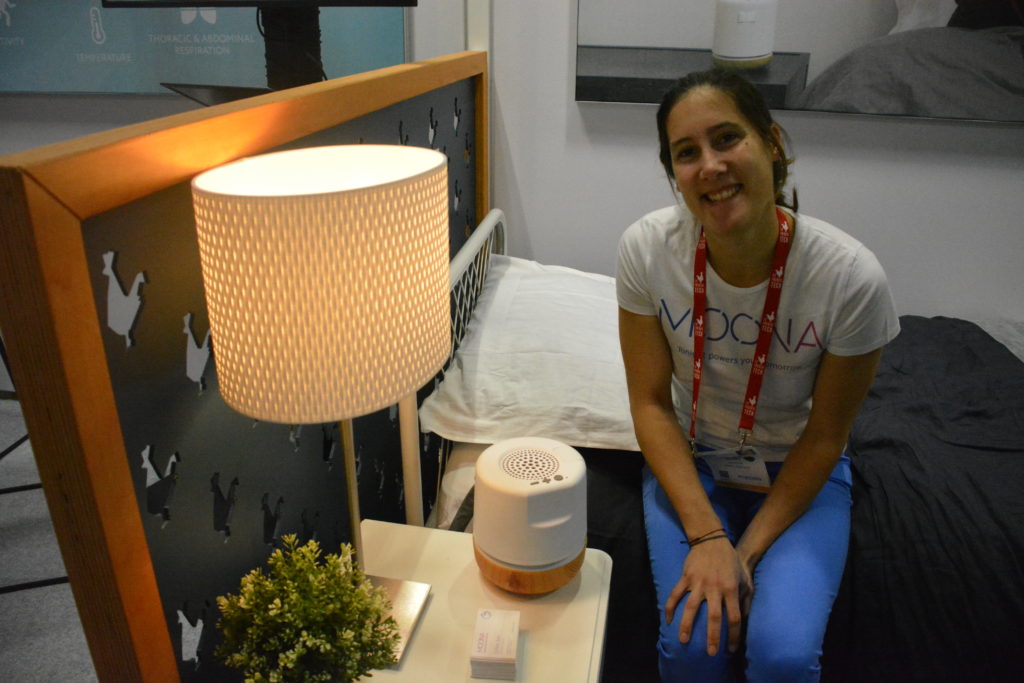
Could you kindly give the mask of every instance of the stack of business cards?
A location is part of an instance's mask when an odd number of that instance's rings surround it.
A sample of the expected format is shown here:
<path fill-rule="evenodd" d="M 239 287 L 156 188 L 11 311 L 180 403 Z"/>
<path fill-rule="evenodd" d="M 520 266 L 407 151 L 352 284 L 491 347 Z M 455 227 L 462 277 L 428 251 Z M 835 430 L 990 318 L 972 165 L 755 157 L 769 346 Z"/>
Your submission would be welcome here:
<path fill-rule="evenodd" d="M 478 611 L 471 653 L 471 665 L 472 677 L 489 679 L 514 680 L 516 676 L 516 668 L 520 611 L 498 610 L 485 608 Z"/>

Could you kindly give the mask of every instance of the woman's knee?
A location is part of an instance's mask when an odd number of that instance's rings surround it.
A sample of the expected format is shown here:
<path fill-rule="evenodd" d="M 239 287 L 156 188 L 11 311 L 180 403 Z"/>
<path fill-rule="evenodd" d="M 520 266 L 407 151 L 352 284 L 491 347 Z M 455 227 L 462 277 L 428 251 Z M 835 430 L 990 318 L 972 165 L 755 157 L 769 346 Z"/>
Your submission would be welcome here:
<path fill-rule="evenodd" d="M 721 681 L 728 680 L 727 675 L 730 667 L 729 654 L 725 647 L 713 657 L 707 654 L 705 638 L 695 635 L 689 643 L 680 643 L 677 636 L 668 636 L 663 632 L 658 642 L 659 658 L 659 667 L 662 683 L 673 683 L 687 681 Z"/>
<path fill-rule="evenodd" d="M 682 610 L 689 595 L 677 608 L 673 621 L 668 624 L 662 623 L 659 633 L 659 666 L 663 683 L 699 681 L 704 682 L 728 681 L 734 678 L 730 675 L 733 665 L 728 648 L 724 646 L 727 641 L 727 633 L 724 625 L 720 634 L 720 641 L 723 645 L 715 656 L 709 656 L 707 652 L 707 606 L 703 603 L 697 611 L 689 641 L 685 643 L 679 642 L 679 632 Z"/>
<path fill-rule="evenodd" d="M 748 639 L 747 646 L 747 679 L 749 683 L 776 683 L 782 681 L 797 683 L 818 681 L 820 677 L 820 651 L 812 647 L 797 647 L 791 642 L 777 641 L 768 646 L 762 646 Z"/>

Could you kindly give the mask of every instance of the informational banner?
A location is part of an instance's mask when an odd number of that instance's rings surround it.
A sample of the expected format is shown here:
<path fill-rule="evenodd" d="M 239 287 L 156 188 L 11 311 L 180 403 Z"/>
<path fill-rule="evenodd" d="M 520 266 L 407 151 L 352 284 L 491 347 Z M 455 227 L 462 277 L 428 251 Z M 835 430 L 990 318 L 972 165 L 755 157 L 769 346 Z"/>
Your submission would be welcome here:
<path fill-rule="evenodd" d="M 166 82 L 255 87 L 266 87 L 264 42 L 258 27 L 256 8 L 102 8 L 100 0 L 0 0 L 0 91 L 67 93 L 151 93 L 168 92 L 159 83 Z M 328 79 L 404 62 L 404 16 L 402 8 L 322 8 L 320 12 L 322 62 Z"/>

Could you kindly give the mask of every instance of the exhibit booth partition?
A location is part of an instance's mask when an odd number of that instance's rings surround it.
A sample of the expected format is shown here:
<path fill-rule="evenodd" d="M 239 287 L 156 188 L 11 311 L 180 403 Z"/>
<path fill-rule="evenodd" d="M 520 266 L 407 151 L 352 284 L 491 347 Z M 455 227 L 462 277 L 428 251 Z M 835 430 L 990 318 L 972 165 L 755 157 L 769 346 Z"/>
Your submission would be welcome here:
<path fill-rule="evenodd" d="M 428 146 L 448 156 L 450 249 L 453 254 L 489 209 L 487 59 L 484 52 L 465 52 L 271 93 L 113 130 L 0 158 L 0 324 L 51 517 L 97 674 L 101 681 L 217 680 L 222 671 L 212 659 L 217 596 L 237 590 L 241 575 L 262 564 L 286 533 L 317 540 L 329 553 L 350 540 L 337 424 L 283 425 L 257 422 L 232 410 L 219 397 L 201 274 L 189 182 L 199 173 L 237 159 L 269 151 L 323 145 L 371 143 Z M 390 521 L 404 520 L 397 409 L 390 408 L 354 421 L 363 516 Z M 422 441 L 425 506 L 431 506 L 439 465 L 430 440 Z"/>

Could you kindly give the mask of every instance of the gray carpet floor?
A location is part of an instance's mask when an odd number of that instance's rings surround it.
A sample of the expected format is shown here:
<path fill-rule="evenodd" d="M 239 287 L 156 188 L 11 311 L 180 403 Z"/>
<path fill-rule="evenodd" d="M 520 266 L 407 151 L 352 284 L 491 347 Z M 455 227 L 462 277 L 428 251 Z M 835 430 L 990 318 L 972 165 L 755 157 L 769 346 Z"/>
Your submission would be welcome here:
<path fill-rule="evenodd" d="M 0 400 L 0 453 L 6 453 L 0 460 L 0 607 L 0 680 L 10 683 L 60 682 L 65 683 L 93 682 L 97 680 L 55 537 L 30 444 L 25 438 L 26 432 L 19 403 L 12 400 Z"/>

